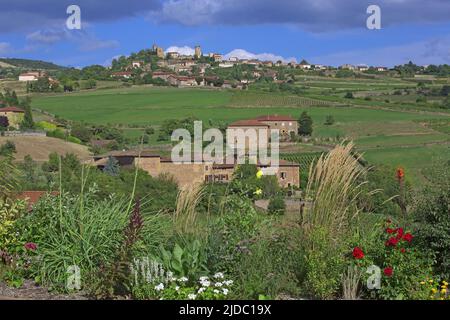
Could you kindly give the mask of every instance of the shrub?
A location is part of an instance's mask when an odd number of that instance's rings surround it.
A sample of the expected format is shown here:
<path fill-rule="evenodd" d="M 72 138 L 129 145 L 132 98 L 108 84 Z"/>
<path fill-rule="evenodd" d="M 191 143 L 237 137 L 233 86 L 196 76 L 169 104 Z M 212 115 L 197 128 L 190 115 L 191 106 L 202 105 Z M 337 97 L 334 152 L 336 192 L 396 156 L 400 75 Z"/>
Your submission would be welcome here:
<path fill-rule="evenodd" d="M 256 212 L 251 201 L 248 199 L 238 195 L 232 194 L 227 196 L 221 207 L 220 216 L 212 222 L 209 228 L 208 241 L 208 268 L 213 272 L 223 271 L 231 275 L 237 274 L 240 267 L 240 259 L 242 255 L 248 253 L 248 247 L 258 233 L 260 226 L 260 218 Z"/>
<path fill-rule="evenodd" d="M 415 194 L 414 215 L 418 229 L 417 234 L 417 241 L 421 243 L 423 247 L 429 248 L 435 255 L 435 259 L 434 269 L 437 275 L 443 278 L 450 279 L 450 216 L 449 212 L 450 204 L 450 172 L 448 164 L 444 163 L 442 164 L 435 164 L 431 172 L 426 175 L 430 183 Z"/>
<path fill-rule="evenodd" d="M 352 92 L 347 92 L 344 97 L 344 98 L 349 99 L 354 99 L 354 96 Z"/>
<path fill-rule="evenodd" d="M 14 142 L 7 140 L 4 144 L 0 146 L 0 156 L 11 156 L 12 154 L 17 152 L 16 149 Z"/>
<path fill-rule="evenodd" d="M 303 285 L 306 292 L 311 296 L 315 298 L 326 299 L 331 299 L 337 296 L 341 281 L 341 276 L 344 271 L 345 261 L 341 246 L 335 245 L 330 245 L 330 236 L 329 231 L 322 228 L 315 228 L 308 236 L 308 242 L 311 247 L 307 249 L 305 260 L 305 281 Z"/>
<path fill-rule="evenodd" d="M 280 215 L 284 214 L 286 209 L 286 205 L 283 197 L 281 196 L 276 196 L 272 198 L 271 198 L 269 202 L 268 208 L 268 212 L 272 214 L 279 215 Z"/>
<path fill-rule="evenodd" d="M 15 233 L 13 232 L 14 228 L 14 224 L 26 207 L 24 202 L 20 201 L 5 200 L 0 198 L 0 252 L 6 252 L 6 249 L 12 247 L 17 246 L 17 238 Z M 0 264 L 1 262 L 1 256 L 0 258 Z"/>
<path fill-rule="evenodd" d="M 239 268 L 236 273 L 232 275 L 235 280 L 236 288 L 233 298 L 244 299 L 256 299 L 262 295 L 275 299 L 282 295 L 288 295 L 296 297 L 299 295 L 299 282 L 300 276 L 303 270 L 299 270 L 298 265 L 304 265 L 304 254 L 299 244 L 301 243 L 296 229 L 291 227 L 280 227 L 269 222 L 266 227 L 262 229 L 260 233 L 248 247 L 248 253 L 242 254 L 239 260 Z"/>
<path fill-rule="evenodd" d="M 57 126 L 55 124 L 45 121 L 40 121 L 36 123 L 36 128 L 41 129 L 45 131 L 53 131 L 57 129 Z"/>

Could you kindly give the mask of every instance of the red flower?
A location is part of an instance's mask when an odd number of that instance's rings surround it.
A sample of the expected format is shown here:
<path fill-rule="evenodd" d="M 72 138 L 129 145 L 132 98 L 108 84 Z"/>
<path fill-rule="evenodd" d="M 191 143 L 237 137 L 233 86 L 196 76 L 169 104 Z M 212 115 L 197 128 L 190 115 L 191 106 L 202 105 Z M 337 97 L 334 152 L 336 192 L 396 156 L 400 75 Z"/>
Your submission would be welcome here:
<path fill-rule="evenodd" d="M 401 253 L 405 253 L 406 251 L 406 249 L 404 248 L 402 248 L 400 249 Z"/>
<path fill-rule="evenodd" d="M 386 242 L 386 246 L 391 246 L 395 247 L 398 243 L 399 240 L 397 238 L 393 237 L 392 237 Z"/>
<path fill-rule="evenodd" d="M 391 277 L 393 274 L 393 268 L 391 267 L 386 267 L 384 270 L 384 274 L 389 277 Z"/>
<path fill-rule="evenodd" d="M 410 243 L 411 243 L 411 242 L 413 238 L 412 234 L 410 233 L 406 233 L 403 237 L 402 239 Z"/>
<path fill-rule="evenodd" d="M 398 228 L 397 230 L 396 228 L 397 235 L 397 239 L 401 239 L 404 233 L 404 232 L 403 228 Z"/>
<path fill-rule="evenodd" d="M 387 233 L 391 234 L 395 232 L 395 230 L 391 228 L 387 228 L 386 231 Z"/>
<path fill-rule="evenodd" d="M 360 259 L 364 258 L 364 254 L 361 248 L 357 247 L 356 246 L 353 250 L 353 254 L 352 252 L 354 258 L 356 259 Z"/>
<path fill-rule="evenodd" d="M 397 169 L 396 174 L 398 180 L 400 180 L 404 178 L 405 172 L 404 174 L 404 169 L 400 167 L 400 168 Z"/>
<path fill-rule="evenodd" d="M 35 243 L 29 242 L 25 244 L 24 247 L 27 250 L 35 251 L 37 249 L 37 245 Z"/>

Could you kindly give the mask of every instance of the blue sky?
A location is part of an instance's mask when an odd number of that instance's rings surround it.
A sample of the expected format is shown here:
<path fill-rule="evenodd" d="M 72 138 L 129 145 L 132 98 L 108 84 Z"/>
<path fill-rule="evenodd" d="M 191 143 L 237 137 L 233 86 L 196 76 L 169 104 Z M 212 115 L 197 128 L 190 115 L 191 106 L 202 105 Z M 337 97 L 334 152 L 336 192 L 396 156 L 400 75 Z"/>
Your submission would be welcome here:
<path fill-rule="evenodd" d="M 106 65 L 114 57 L 149 48 L 156 43 L 164 48 L 175 47 L 188 52 L 199 43 L 204 52 L 216 52 L 234 55 L 299 61 L 304 58 L 313 63 L 331 65 L 339 65 L 344 63 L 392 66 L 412 60 L 419 64 L 450 64 L 450 0 L 238 0 L 38 0 L 0 0 L 0 56 L 36 59 L 51 61 L 62 65 L 79 67 L 94 64 Z M 69 30 L 64 26 L 67 18 L 66 9 L 71 3 L 81 7 L 82 30 Z M 367 7 L 372 4 L 379 5 L 381 9 L 382 30 L 366 29 Z"/>

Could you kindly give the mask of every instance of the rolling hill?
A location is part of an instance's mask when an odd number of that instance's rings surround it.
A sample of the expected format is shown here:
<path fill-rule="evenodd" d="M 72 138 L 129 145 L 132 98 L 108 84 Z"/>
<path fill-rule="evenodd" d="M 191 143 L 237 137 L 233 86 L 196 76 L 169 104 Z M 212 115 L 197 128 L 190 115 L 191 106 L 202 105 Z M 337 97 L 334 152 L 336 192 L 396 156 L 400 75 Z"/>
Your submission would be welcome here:
<path fill-rule="evenodd" d="M 0 58 L 0 67 L 5 67 L 3 68 L 9 67 L 25 69 L 29 69 L 50 70 L 61 70 L 66 68 L 53 63 L 39 60 L 22 59 L 14 58 Z"/>

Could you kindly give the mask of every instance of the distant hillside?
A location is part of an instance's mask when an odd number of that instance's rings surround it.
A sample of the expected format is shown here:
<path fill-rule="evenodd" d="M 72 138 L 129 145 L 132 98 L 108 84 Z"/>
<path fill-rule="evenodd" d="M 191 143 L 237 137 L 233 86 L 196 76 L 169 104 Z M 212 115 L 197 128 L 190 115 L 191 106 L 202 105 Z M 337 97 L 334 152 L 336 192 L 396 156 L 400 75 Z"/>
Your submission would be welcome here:
<path fill-rule="evenodd" d="M 51 70 L 56 70 L 65 69 L 65 67 L 60 66 L 50 62 L 48 62 L 37 60 L 22 59 L 12 58 L 0 58 L 0 67 L 8 67 L 5 65 L 9 65 L 17 68 L 28 69 Z"/>

